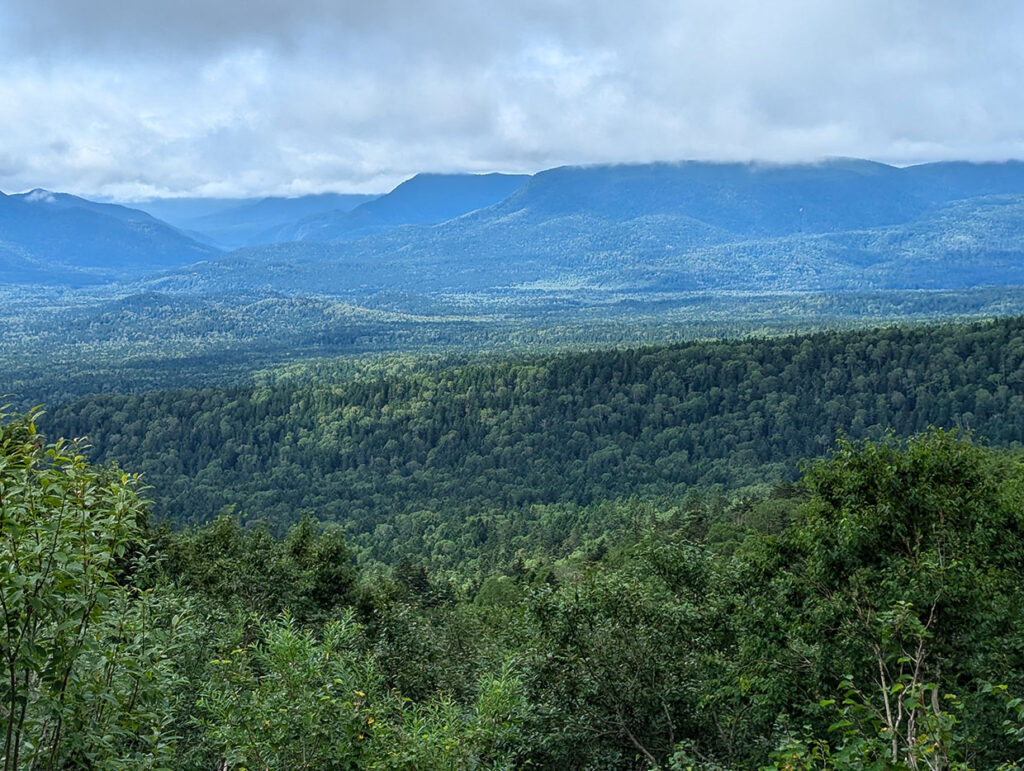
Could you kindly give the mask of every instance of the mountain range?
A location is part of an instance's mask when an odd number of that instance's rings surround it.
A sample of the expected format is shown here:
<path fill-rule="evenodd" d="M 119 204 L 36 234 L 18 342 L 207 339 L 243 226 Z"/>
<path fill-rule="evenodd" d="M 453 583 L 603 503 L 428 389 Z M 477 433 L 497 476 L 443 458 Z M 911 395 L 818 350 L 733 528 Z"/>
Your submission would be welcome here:
<path fill-rule="evenodd" d="M 141 207 L 206 243 L 229 249 L 286 241 L 317 241 L 351 240 L 402 225 L 417 224 L 435 224 L 499 202 L 520 187 L 528 175 L 488 174 L 418 174 L 383 196 L 373 195 L 327 193 L 290 198 L 272 197 L 257 200 L 215 199 L 156 200 L 142 203 Z"/>
<path fill-rule="evenodd" d="M 291 239 L 279 237 L 278 232 L 309 217 L 343 214 L 379 196 L 373 195 L 325 193 L 290 198 L 280 197 L 269 197 L 261 199 L 174 199 L 143 202 L 139 206 L 155 216 L 163 219 L 200 240 L 227 249 Z"/>
<path fill-rule="evenodd" d="M 149 211 L 37 189 L 27 193 L 0 196 L 0 283 L 80 286 L 135 279 L 141 275 L 207 260 L 236 247 L 288 241 L 349 240 L 403 225 L 437 223 L 498 202 L 529 179 L 524 175 L 420 174 L 383 196 L 329 193 L 288 198 L 236 199 L 172 199 L 145 201 L 136 205 Z"/>
<path fill-rule="evenodd" d="M 936 164 L 902 169 L 867 161 L 838 160 L 814 165 L 716 164 L 696 163 L 560 168 L 538 173 L 502 201 L 439 224 L 395 228 L 353 241 L 328 243 L 290 242 L 239 250 L 209 264 L 167 274 L 144 285 L 162 291 L 208 291 L 312 293 L 353 298 L 399 293 L 488 296 L 526 302 L 541 296 L 570 296 L 592 300 L 613 295 L 705 291 L 850 291 L 1024 284 L 1024 164 Z"/>
<path fill-rule="evenodd" d="M 556 168 L 533 175 L 419 175 L 377 198 L 335 195 L 229 203 L 205 213 L 198 203 L 172 226 L 138 210 L 42 191 L 0 198 L 0 280 L 15 284 L 48 281 L 59 271 L 64 283 L 109 280 L 131 282 L 125 292 L 275 293 L 362 298 L 401 294 L 472 297 L 527 302 L 536 297 L 573 296 L 585 301 L 608 296 L 703 291 L 832 291 L 937 288 L 1024 284 L 1024 163 L 939 163 L 900 168 L 853 158 L 812 164 L 710 163 L 696 162 Z M 222 255 L 211 243 L 229 242 L 254 244 Z"/>

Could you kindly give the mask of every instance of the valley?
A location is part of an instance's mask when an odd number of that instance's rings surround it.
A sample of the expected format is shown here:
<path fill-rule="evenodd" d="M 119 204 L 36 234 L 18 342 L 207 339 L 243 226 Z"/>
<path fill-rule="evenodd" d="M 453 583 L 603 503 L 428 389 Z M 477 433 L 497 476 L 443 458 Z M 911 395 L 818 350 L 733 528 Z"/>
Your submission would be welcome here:
<path fill-rule="evenodd" d="M 892 2 L 433 2 L 0 0 L 0 771 L 1024 771 L 1024 4 Z"/>
<path fill-rule="evenodd" d="M 555 168 L 532 175 L 418 175 L 385 194 L 150 201 L 150 212 L 43 191 L 0 197 L 0 430 L 0 545 L 5 685 L 0 687 L 4 768 L 38 767 L 185 768 L 549 768 L 720 769 L 918 768 L 941 755 L 945 769 L 1021 767 L 1021 501 L 1024 421 L 1024 164 L 933 164 L 900 168 L 854 159 L 810 164 L 660 164 Z M 886 698 L 902 705 L 897 720 L 885 715 Z"/>
<path fill-rule="evenodd" d="M 1024 227 L 1024 164 L 942 163 L 900 168 L 865 161 L 839 160 L 802 165 L 688 163 L 558 168 L 532 175 L 418 175 L 382 197 L 326 195 L 289 199 L 153 202 L 152 211 L 171 217 L 182 230 L 141 211 L 44 191 L 0 197 L 0 246 L 13 260 L 0 290 L 0 388 L 19 404 L 58 403 L 86 393 L 242 383 L 261 370 L 319 357 L 417 353 L 564 350 L 577 346 L 608 346 L 957 318 L 987 318 L 1024 312 L 1024 270 L 1020 245 Z M 62 378 L 51 377 L 47 362 L 61 362 Z M 231 251 L 214 243 L 254 244 Z"/>

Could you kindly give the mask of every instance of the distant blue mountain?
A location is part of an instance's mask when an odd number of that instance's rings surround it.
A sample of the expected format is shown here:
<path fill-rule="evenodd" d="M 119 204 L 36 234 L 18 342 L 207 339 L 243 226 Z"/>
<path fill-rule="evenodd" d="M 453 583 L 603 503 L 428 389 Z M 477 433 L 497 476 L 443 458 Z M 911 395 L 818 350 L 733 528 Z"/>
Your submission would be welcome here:
<path fill-rule="evenodd" d="M 1009 161 L 997 163 L 942 162 L 907 167 L 899 172 L 911 183 L 917 195 L 934 202 L 944 202 L 982 196 L 1013 194 L 1024 194 L 1024 161 Z"/>
<path fill-rule="evenodd" d="M 256 245 L 281 240 L 278 231 L 308 217 L 319 214 L 339 215 L 376 198 L 374 195 L 326 193 L 289 198 L 283 197 L 272 197 L 253 199 L 171 199 L 150 201 L 140 206 L 200 239 L 227 248 Z"/>
<path fill-rule="evenodd" d="M 78 285 L 133 277 L 144 273 L 174 268 L 216 256 L 219 251 L 199 243 L 178 230 L 144 212 L 117 205 L 99 203 L 61 193 L 35 189 L 27 194 L 0 195 L 0 280 L 10 283 L 42 283 Z"/>
<path fill-rule="evenodd" d="M 928 205 L 903 178 L 900 170 L 883 164 L 856 160 L 839 160 L 813 164 L 790 165 L 693 162 L 557 168 L 537 174 L 515 194 L 495 208 L 494 216 L 512 216 L 523 222 L 537 222 L 571 214 L 584 214 L 605 220 L 625 221 L 642 216 L 684 216 L 737 235 L 764 237 L 803 232 L 821 232 L 902 222 L 923 212 Z"/>
<path fill-rule="evenodd" d="M 419 174 L 384 196 L 355 205 L 355 197 L 331 196 L 260 200 L 202 216 L 210 229 L 267 242 L 210 261 L 215 252 L 140 211 L 42 191 L 0 198 L 0 280 L 28 282 L 63 271 L 64 283 L 131 278 L 146 270 L 165 270 L 201 260 L 209 262 L 141 282 L 140 288 L 180 292 L 275 292 L 341 296 L 349 300 L 381 293 L 450 296 L 466 293 L 497 298 L 580 292 L 638 294 L 701 291 L 830 291 L 932 288 L 1024 284 L 1024 163 L 943 163 L 901 168 L 851 158 L 810 164 L 718 163 L 697 162 L 555 168 L 533 176 Z M 295 220 L 296 215 L 327 205 L 337 210 Z"/>
<path fill-rule="evenodd" d="M 51 211 L 83 210 L 111 217 L 126 222 L 158 221 L 154 217 L 143 211 L 117 204 L 96 202 L 66 193 L 48 191 L 41 189 L 36 189 L 26 193 L 14 194 L 7 196 L 9 202 L 18 201 L 29 204 L 43 205 Z"/>
<path fill-rule="evenodd" d="M 376 219 L 382 231 L 357 240 L 323 243 L 295 242 L 242 250 L 186 275 L 168 275 L 152 286 L 163 291 L 279 291 L 294 294 L 332 294 L 352 298 L 388 293 L 489 296 L 499 298 L 606 293 L 649 294 L 717 290 L 760 292 L 946 288 L 1024 283 L 1024 164 L 939 164 L 905 169 L 864 161 L 843 159 L 797 165 L 689 163 L 557 168 L 535 175 L 498 203 L 440 223 L 386 229 L 383 217 Z M 350 225 L 376 205 L 386 210 L 388 196 L 354 210 L 345 221 Z M 349 237 L 361 231 L 352 225 Z"/>
<path fill-rule="evenodd" d="M 201 218 L 222 213 L 228 210 L 257 203 L 260 198 L 219 198 L 178 197 L 174 198 L 157 198 L 128 203 L 133 208 L 144 211 L 157 218 L 183 230 L 188 230 L 190 223 Z"/>
<path fill-rule="evenodd" d="M 496 204 L 519 189 L 530 177 L 526 175 L 493 174 L 420 174 L 402 183 L 389 193 L 359 206 L 347 213 L 334 212 L 315 215 L 276 232 L 276 241 L 314 241 L 323 242 L 355 239 L 404 225 L 436 224 Z"/>

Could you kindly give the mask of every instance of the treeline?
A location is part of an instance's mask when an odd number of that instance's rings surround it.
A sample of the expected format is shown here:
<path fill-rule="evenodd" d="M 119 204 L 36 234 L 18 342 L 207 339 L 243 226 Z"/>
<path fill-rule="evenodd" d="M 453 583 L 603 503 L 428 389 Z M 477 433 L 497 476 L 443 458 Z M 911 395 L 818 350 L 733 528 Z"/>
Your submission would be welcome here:
<path fill-rule="evenodd" d="M 44 446 L 29 418 L 0 419 L 0 668 L 0 761 L 5 768 L 494 769 L 756 769 L 1019 769 L 1024 752 L 1024 624 L 1024 523 L 1019 512 L 1024 475 L 1018 455 L 979 447 L 952 433 L 933 431 L 911 439 L 839 444 L 828 459 L 811 464 L 799 483 L 719 510 L 634 509 L 629 531 L 597 543 L 586 557 L 492 575 L 468 592 L 409 562 L 374 572 L 359 571 L 339 527 L 302 519 L 281 539 L 227 517 L 182 532 L 150 527 L 136 477 L 88 465 L 71 445 Z"/>
<path fill-rule="evenodd" d="M 179 524 L 202 522 L 231 505 L 244 517 L 265 518 L 281 529 L 305 516 L 343 523 L 350 538 L 373 534 L 373 548 L 386 549 L 428 535 L 462 560 L 470 550 L 502 538 L 487 513 L 577 511 L 612 499 L 678 497 L 690 489 L 794 480 L 799 459 L 822 454 L 841 432 L 854 439 L 881 436 L 888 428 L 903 436 L 934 427 L 964 427 L 998 445 L 1015 445 L 1024 434 L 1024 320 L 1017 318 L 985 323 L 822 333 L 790 337 L 690 343 L 669 346 L 530 357 L 362 378 L 333 377 L 324 365 L 313 382 L 282 381 L 258 387 L 190 390 L 87 397 L 53 410 L 43 424 L 48 435 L 88 436 L 96 462 L 116 461 L 141 473 L 156 503 L 155 514 Z M 467 532 L 451 524 L 454 515 L 475 517 L 476 546 L 463 542 Z"/>

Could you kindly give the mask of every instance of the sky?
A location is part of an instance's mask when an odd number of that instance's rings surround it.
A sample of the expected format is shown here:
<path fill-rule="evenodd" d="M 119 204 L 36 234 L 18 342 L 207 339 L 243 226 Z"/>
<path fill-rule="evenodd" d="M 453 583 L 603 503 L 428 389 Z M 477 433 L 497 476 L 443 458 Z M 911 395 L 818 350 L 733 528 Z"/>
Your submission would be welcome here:
<path fill-rule="evenodd" d="M 500 0 L 0 0 L 0 190 L 10 193 L 38 187 L 127 202 L 151 197 L 297 195 L 315 192 L 383 192 L 417 172 L 533 172 L 558 165 L 696 159 L 794 162 L 847 155 L 903 164 L 949 159 L 994 160 L 1024 157 L 1024 2 L 994 0 Z"/>

